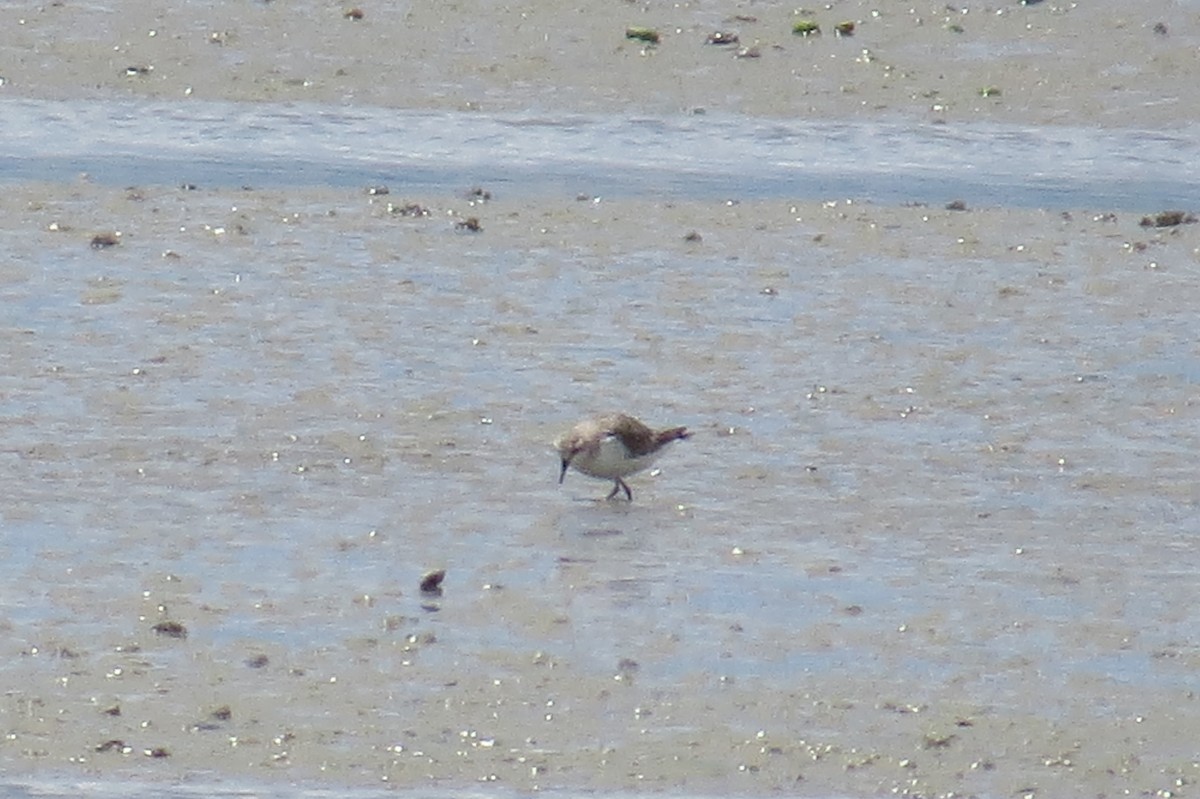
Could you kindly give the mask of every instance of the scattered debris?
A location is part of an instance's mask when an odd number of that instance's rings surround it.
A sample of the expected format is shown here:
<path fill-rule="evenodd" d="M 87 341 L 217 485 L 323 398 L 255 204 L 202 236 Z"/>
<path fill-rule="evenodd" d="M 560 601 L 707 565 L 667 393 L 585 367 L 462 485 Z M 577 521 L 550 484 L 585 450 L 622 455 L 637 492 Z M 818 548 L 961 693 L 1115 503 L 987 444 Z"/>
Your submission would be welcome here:
<path fill-rule="evenodd" d="M 1181 224 L 1188 224 L 1195 223 L 1198 219 L 1193 215 L 1183 211 L 1165 211 L 1152 216 L 1143 217 L 1140 223 L 1141 227 L 1170 227 L 1177 226 Z"/>
<path fill-rule="evenodd" d="M 474 233 L 482 232 L 482 227 L 478 218 L 472 216 L 460 221 L 455 224 L 455 229 Z"/>
<path fill-rule="evenodd" d="M 416 203 L 410 203 L 402 205 L 395 205 L 390 202 L 387 206 L 387 212 L 390 214 L 407 217 L 426 217 L 430 215 L 430 211 L 426 208 Z"/>
<path fill-rule="evenodd" d="M 806 37 L 820 35 L 820 27 L 815 21 L 807 19 L 801 19 L 794 23 L 792 29 L 793 34 Z"/>
<path fill-rule="evenodd" d="M 854 35 L 856 27 L 856 23 L 853 21 L 844 21 L 837 23 L 834 27 L 835 33 L 840 37 L 849 37 Z"/>
<path fill-rule="evenodd" d="M 365 15 L 363 11 L 359 8 L 355 7 L 347 10 L 343 13 L 343 18 L 357 21 L 363 19 Z"/>
<path fill-rule="evenodd" d="M 625 38 L 637 40 L 651 44 L 659 44 L 661 39 L 659 32 L 655 29 L 643 27 L 630 27 L 625 30 Z"/>
<path fill-rule="evenodd" d="M 90 242 L 91 249 L 106 249 L 118 245 L 120 242 L 121 232 L 106 232 L 94 234 Z"/>
<path fill-rule="evenodd" d="M 945 209 L 952 211 L 967 211 L 967 204 L 962 199 L 956 199 L 946 204 Z"/>
<path fill-rule="evenodd" d="M 731 32 L 716 31 L 708 35 L 706 39 L 706 43 L 712 45 L 732 45 L 739 43 L 739 38 L 737 33 Z"/>
<path fill-rule="evenodd" d="M 925 749 L 944 749 L 950 746 L 958 737 L 954 734 L 928 733 L 924 736 L 923 743 Z"/>
<path fill-rule="evenodd" d="M 446 573 L 444 569 L 436 569 L 428 572 L 422 576 L 419 585 L 421 593 L 429 595 L 436 595 L 440 596 L 442 593 L 442 584 Z"/>
<path fill-rule="evenodd" d="M 173 638 L 182 639 L 186 638 L 188 633 L 186 627 L 181 623 L 174 621 L 165 620 L 155 624 L 152 629 L 158 634 Z"/>

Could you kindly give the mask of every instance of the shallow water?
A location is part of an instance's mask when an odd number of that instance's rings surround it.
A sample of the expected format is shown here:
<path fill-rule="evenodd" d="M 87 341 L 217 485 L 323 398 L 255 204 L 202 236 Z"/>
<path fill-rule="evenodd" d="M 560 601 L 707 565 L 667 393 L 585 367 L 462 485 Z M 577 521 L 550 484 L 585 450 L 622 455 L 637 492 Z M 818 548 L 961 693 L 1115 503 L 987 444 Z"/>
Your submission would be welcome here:
<path fill-rule="evenodd" d="M 511 194 L 571 194 L 584 191 L 608 197 L 655 196 L 695 199 L 853 199 L 886 203 L 966 201 L 972 205 L 1136 211 L 1200 206 L 1200 134 L 1193 126 L 1172 131 L 1051 126 L 766 120 L 718 114 L 663 118 L 460 114 L 347 107 L 190 102 L 177 104 L 3 100 L 0 131 L 7 145 L 0 157 L 0 180 L 71 181 L 82 173 L 107 185 L 192 183 L 207 188 L 333 186 L 360 188 L 378 181 L 418 193 L 483 183 Z"/>

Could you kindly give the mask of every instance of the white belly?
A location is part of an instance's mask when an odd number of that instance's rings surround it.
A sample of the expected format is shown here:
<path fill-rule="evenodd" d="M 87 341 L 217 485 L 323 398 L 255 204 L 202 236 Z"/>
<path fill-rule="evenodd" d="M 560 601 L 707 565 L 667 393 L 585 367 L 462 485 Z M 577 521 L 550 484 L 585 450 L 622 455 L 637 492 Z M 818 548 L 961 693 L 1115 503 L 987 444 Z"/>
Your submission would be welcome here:
<path fill-rule="evenodd" d="M 594 450 L 580 452 L 572 459 L 571 464 L 579 472 L 596 478 L 614 479 L 632 474 L 645 469 L 653 463 L 665 447 L 661 448 L 657 451 L 637 458 L 629 458 L 625 446 L 615 436 L 606 436 Z"/>

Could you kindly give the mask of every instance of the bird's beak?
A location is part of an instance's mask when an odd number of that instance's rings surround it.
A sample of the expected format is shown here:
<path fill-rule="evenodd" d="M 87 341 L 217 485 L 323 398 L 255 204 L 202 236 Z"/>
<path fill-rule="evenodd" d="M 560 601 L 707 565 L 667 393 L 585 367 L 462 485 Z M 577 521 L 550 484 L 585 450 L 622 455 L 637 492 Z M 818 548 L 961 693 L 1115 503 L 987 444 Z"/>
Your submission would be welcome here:
<path fill-rule="evenodd" d="M 561 463 L 562 465 L 559 481 L 557 481 L 561 484 L 563 483 L 565 476 L 570 464 L 570 459 L 563 459 Z"/>

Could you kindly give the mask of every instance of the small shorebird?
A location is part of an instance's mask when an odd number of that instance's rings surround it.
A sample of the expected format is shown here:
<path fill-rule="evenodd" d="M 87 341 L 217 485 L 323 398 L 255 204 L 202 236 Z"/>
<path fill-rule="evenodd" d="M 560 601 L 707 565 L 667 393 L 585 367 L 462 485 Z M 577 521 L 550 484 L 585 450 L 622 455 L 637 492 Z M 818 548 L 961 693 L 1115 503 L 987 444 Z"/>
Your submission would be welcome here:
<path fill-rule="evenodd" d="M 614 487 L 606 499 L 613 499 L 622 489 L 631 502 L 633 493 L 622 478 L 647 468 L 672 441 L 689 438 L 690 434 L 684 426 L 655 431 L 634 418 L 622 413 L 612 413 L 586 419 L 580 422 L 553 443 L 561 458 L 560 485 L 570 467 L 588 476 L 614 480 Z"/>

